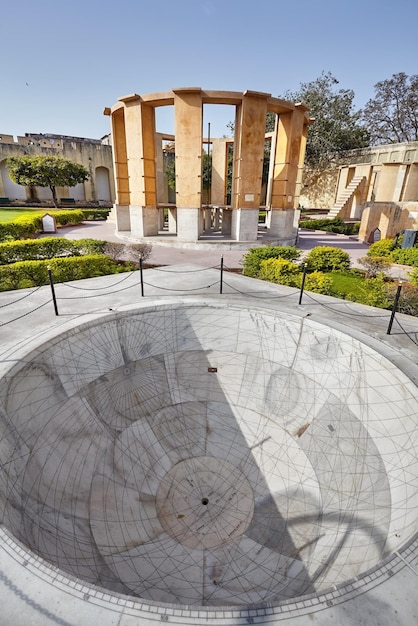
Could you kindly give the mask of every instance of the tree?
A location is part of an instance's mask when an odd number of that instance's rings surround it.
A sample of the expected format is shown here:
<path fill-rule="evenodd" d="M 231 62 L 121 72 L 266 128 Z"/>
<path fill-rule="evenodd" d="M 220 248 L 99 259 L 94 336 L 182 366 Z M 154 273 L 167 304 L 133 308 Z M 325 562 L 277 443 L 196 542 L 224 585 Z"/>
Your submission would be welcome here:
<path fill-rule="evenodd" d="M 28 156 L 20 157 L 10 157 L 6 160 L 6 164 L 11 180 L 20 185 L 35 187 L 49 187 L 52 193 L 54 206 L 58 206 L 56 191 L 56 187 L 61 187 L 65 186 L 72 187 L 79 183 L 86 181 L 89 176 L 88 170 L 82 165 L 71 161 L 71 160 L 57 156 L 46 156 L 40 155 Z"/>
<path fill-rule="evenodd" d="M 395 142 L 409 142 L 418 140 L 418 74 L 408 77 L 405 73 L 401 72 L 388 79 L 379 82 L 374 86 L 375 92 L 375 97 L 366 103 L 363 113 L 363 121 L 370 133 L 372 145 L 376 145 Z"/>
<path fill-rule="evenodd" d="M 365 127 L 361 125 L 361 110 L 355 112 L 353 107 L 354 91 L 345 89 L 335 89 L 339 82 L 330 72 L 322 72 L 321 76 L 310 82 L 301 84 L 296 92 L 287 91 L 282 98 L 295 102 L 304 102 L 309 108 L 309 115 L 315 119 L 314 124 L 309 127 L 307 141 L 305 161 L 308 167 L 319 170 L 326 169 L 334 159 L 339 157 L 345 151 L 369 146 L 369 134 Z"/>

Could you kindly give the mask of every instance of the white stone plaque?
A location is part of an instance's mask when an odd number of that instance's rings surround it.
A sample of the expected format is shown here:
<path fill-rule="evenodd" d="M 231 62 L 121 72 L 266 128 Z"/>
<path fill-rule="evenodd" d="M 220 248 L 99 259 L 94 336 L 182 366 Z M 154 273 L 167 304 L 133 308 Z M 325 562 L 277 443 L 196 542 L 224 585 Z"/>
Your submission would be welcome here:
<path fill-rule="evenodd" d="M 42 218 L 42 225 L 43 231 L 44 233 L 57 232 L 56 221 L 55 217 L 54 217 L 47 213 L 47 214 L 43 215 Z"/>
<path fill-rule="evenodd" d="M 254 194 L 245 194 L 245 200 L 246 202 L 250 202 L 254 201 Z"/>

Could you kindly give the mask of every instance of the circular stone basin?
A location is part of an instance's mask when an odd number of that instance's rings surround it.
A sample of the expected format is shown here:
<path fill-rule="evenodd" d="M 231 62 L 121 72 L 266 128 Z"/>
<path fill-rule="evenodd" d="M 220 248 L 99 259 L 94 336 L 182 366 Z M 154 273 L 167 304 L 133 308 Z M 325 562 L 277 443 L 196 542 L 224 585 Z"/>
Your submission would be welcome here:
<path fill-rule="evenodd" d="M 22 358 L 0 382 L 0 451 L 1 457 L 0 496 L 3 524 L 25 546 L 65 572 L 100 587 L 154 601 L 196 606 L 244 606 L 285 600 L 321 591 L 348 580 L 373 567 L 407 541 L 417 530 L 418 484 L 411 477 L 417 475 L 417 389 L 410 379 L 379 353 L 352 337 L 304 318 L 229 303 L 175 304 L 145 307 L 89 322 L 66 332 Z"/>

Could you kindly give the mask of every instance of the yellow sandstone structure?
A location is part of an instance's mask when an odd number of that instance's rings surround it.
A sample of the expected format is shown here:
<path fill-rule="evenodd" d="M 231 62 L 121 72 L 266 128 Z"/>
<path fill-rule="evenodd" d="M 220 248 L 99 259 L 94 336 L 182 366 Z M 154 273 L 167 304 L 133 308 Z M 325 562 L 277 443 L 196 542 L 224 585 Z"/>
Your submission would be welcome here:
<path fill-rule="evenodd" d="M 267 217 L 266 225 L 268 238 L 276 243 L 291 244 L 296 241 L 299 214 L 298 207 L 308 126 L 310 122 L 307 106 L 285 101 L 260 92 L 205 91 L 198 87 L 185 87 L 166 92 L 122 97 L 113 107 L 103 110 L 111 119 L 116 195 L 115 211 L 118 231 L 130 231 L 133 237 L 157 237 L 162 227 L 162 211 L 169 209 L 169 223 L 179 242 L 198 242 L 208 227 L 209 222 L 219 224 L 223 237 L 236 242 L 256 242 L 261 201 L 266 116 L 269 111 L 276 116 L 275 130 L 271 135 L 271 153 L 266 203 Z M 207 140 L 212 150 L 212 186 L 207 200 L 202 193 L 203 109 L 204 104 L 234 105 L 236 110 L 234 139 Z M 155 120 L 156 107 L 174 106 L 175 175 L 176 185 L 175 203 L 168 203 L 164 195 L 164 187 L 161 183 L 162 135 L 157 132 Z M 231 202 L 226 203 L 227 159 L 228 145 L 234 143 Z"/>

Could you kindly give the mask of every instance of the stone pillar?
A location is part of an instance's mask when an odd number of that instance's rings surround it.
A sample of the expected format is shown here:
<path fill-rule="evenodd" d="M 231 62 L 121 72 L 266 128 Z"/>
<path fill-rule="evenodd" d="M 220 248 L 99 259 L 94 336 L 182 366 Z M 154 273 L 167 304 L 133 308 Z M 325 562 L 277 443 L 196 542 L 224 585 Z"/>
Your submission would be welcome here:
<path fill-rule="evenodd" d="M 211 209 L 209 208 L 205 208 L 204 210 L 203 208 L 204 214 L 204 231 L 210 230 L 211 228 Z"/>
<path fill-rule="evenodd" d="M 168 210 L 168 231 L 171 233 L 176 233 L 177 231 L 177 212 L 176 208 L 172 208 L 171 206 Z"/>
<path fill-rule="evenodd" d="M 177 236 L 179 241 L 190 242 L 196 242 L 203 228 L 203 223 L 201 212 L 202 166 L 202 133 L 203 117 L 202 96 L 200 88 L 183 88 L 174 90 L 175 125 L 176 159 L 176 195 L 177 217 Z"/>
<path fill-rule="evenodd" d="M 160 133 L 155 133 L 155 144 L 156 166 L 156 186 L 157 204 L 168 203 L 168 188 L 166 182 L 164 171 L 163 146 L 162 144 L 163 140 L 163 135 Z"/>
<path fill-rule="evenodd" d="M 223 235 L 231 235 L 232 219 L 232 210 L 230 209 L 223 208 L 222 211 L 222 225 L 221 229 Z"/>
<path fill-rule="evenodd" d="M 165 221 L 165 214 L 164 216 L 165 209 L 160 207 L 157 209 L 158 215 L 158 230 L 161 231 L 164 229 Z"/>
<path fill-rule="evenodd" d="M 125 123 L 124 108 L 121 106 L 111 113 L 114 169 L 116 198 L 115 208 L 116 216 L 116 227 L 118 231 L 131 231 L 129 209 L 130 199 L 127 157 Z"/>
<path fill-rule="evenodd" d="M 267 185 L 266 200 L 266 207 L 268 210 L 271 206 L 273 186 L 274 175 L 275 157 L 275 152 L 277 140 L 278 117 L 276 113 L 275 120 L 275 127 L 273 132 L 271 135 L 271 143 L 269 165 L 269 169 Z M 270 220 L 269 214 L 267 214 L 266 219 L 267 226 Z"/>
<path fill-rule="evenodd" d="M 226 204 L 226 189 L 227 163 L 228 144 L 232 141 L 225 138 L 212 139 L 212 173 L 211 196 L 211 205 L 222 205 Z"/>
<path fill-rule="evenodd" d="M 261 195 L 265 127 L 267 108 L 267 101 L 271 94 L 247 91 L 243 95 L 242 103 L 237 106 L 235 128 L 234 153 L 234 166 L 232 192 L 232 212 L 231 233 L 232 239 L 240 241 L 255 241 L 257 237 L 259 210 Z"/>
<path fill-rule="evenodd" d="M 220 224 L 220 211 L 222 210 L 219 206 L 215 206 L 213 210 L 214 210 L 213 221 L 214 228 L 215 230 L 219 230 Z"/>
<path fill-rule="evenodd" d="M 303 105 L 296 105 L 294 110 L 279 115 L 276 133 L 276 144 L 274 154 L 274 160 L 273 179 L 271 187 L 271 213 L 268 231 L 269 235 L 280 238 L 280 243 L 296 241 L 297 233 L 295 210 L 298 206 L 307 131 L 307 121 L 305 115 L 307 108 Z M 284 212 L 289 212 L 288 216 L 279 214 Z"/>
<path fill-rule="evenodd" d="M 134 95 L 122 99 L 125 105 L 126 146 L 127 150 L 130 198 L 131 232 L 133 236 L 142 237 L 157 235 L 159 221 L 158 216 L 156 190 L 155 118 L 155 111 L 153 107 L 142 102 L 140 96 Z"/>

